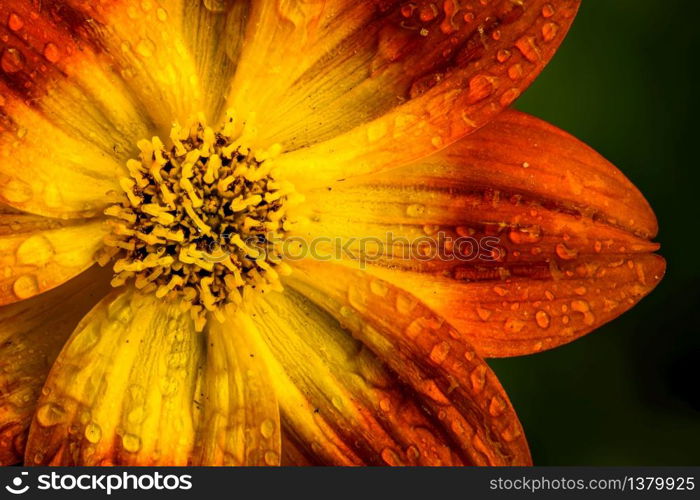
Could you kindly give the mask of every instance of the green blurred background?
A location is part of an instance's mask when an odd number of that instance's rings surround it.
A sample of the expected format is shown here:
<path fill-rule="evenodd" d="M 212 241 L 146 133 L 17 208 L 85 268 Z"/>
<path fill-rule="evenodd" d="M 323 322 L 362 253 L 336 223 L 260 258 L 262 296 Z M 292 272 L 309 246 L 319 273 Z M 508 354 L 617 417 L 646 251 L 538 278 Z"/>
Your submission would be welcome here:
<path fill-rule="evenodd" d="M 516 407 L 527 434 L 536 465 L 700 465 L 700 339 L 698 321 L 700 316 L 699 229 L 695 227 L 700 202 L 697 151 L 700 140 L 697 69 L 700 64 L 699 30 L 700 4 L 687 0 L 583 0 L 581 11 L 558 55 L 516 106 L 570 132 L 602 153 L 625 173 L 647 197 L 659 218 L 661 251 L 669 263 L 666 278 L 653 293 L 630 312 L 583 339 L 553 351 L 525 357 L 490 361 Z"/>

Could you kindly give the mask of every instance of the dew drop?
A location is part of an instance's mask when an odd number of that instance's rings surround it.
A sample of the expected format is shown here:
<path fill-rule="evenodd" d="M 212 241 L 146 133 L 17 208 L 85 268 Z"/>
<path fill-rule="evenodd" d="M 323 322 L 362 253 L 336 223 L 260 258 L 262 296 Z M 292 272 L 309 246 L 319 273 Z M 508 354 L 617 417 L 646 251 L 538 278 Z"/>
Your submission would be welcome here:
<path fill-rule="evenodd" d="M 574 249 L 568 248 L 564 243 L 560 243 L 556 245 L 555 250 L 558 257 L 563 260 L 571 260 L 577 257 L 578 251 Z"/>
<path fill-rule="evenodd" d="M 559 30 L 559 26 L 556 23 L 550 22 L 544 25 L 541 30 L 543 38 L 546 42 L 550 42 L 556 37 Z"/>
<path fill-rule="evenodd" d="M 408 206 L 406 210 L 406 214 L 410 217 L 418 217 L 424 214 L 426 209 L 425 205 L 421 204 L 413 204 Z"/>
<path fill-rule="evenodd" d="M 269 439 L 273 436 L 275 427 L 273 421 L 268 419 L 269 420 L 266 420 L 261 424 L 260 429 L 261 434 L 265 439 Z"/>
<path fill-rule="evenodd" d="M 212 12 L 219 13 L 226 11 L 226 6 L 227 0 L 204 0 L 204 5 L 206 9 Z"/>
<path fill-rule="evenodd" d="M 374 294 L 381 297 L 385 297 L 389 290 L 388 286 L 383 281 L 379 280 L 373 280 L 370 284 L 370 289 L 372 292 Z"/>
<path fill-rule="evenodd" d="M 521 65 L 519 64 L 513 64 L 508 70 L 508 75 L 511 79 L 512 80 L 519 80 L 523 75 L 523 70 Z"/>
<path fill-rule="evenodd" d="M 91 443 L 95 444 L 99 442 L 101 438 L 102 434 L 102 430 L 101 430 L 100 426 L 93 422 L 90 422 L 86 427 L 84 433 L 86 439 Z"/>
<path fill-rule="evenodd" d="M 384 412 L 389 412 L 391 409 L 391 404 L 389 399 L 388 398 L 384 398 L 380 400 L 379 405 L 380 409 Z"/>
<path fill-rule="evenodd" d="M 274 466 L 279 465 L 280 460 L 279 455 L 274 451 L 270 450 L 264 453 L 264 460 L 266 464 L 270 466 Z"/>
<path fill-rule="evenodd" d="M 20 299 L 25 299 L 37 295 L 39 292 L 39 286 L 36 277 L 32 275 L 23 275 L 16 280 L 13 285 L 13 290 L 16 296 Z"/>
<path fill-rule="evenodd" d="M 486 375 L 486 366 L 480 365 L 474 369 L 470 375 L 470 379 L 472 386 L 473 390 L 478 393 L 483 389 L 485 385 Z"/>
<path fill-rule="evenodd" d="M 496 58 L 499 63 L 503 63 L 507 61 L 511 56 L 511 51 L 507 49 L 500 49 L 497 53 Z"/>
<path fill-rule="evenodd" d="M 450 351 L 450 347 L 449 343 L 445 342 L 440 343 L 435 345 L 432 349 L 429 356 L 432 361 L 437 364 L 442 364 L 446 360 L 448 356 Z"/>
<path fill-rule="evenodd" d="M 57 46 L 53 43 L 50 42 L 45 45 L 43 52 L 44 57 L 51 63 L 55 63 L 59 61 L 60 57 L 60 52 Z"/>
<path fill-rule="evenodd" d="M 539 61 L 541 56 L 540 51 L 536 44 L 535 37 L 527 35 L 520 38 L 516 41 L 515 45 L 522 54 L 528 61 L 532 63 L 536 63 Z"/>
<path fill-rule="evenodd" d="M 508 235 L 511 242 L 515 244 L 533 244 L 539 242 L 542 237 L 542 232 L 540 226 L 526 226 L 524 227 L 517 227 L 510 230 Z"/>
<path fill-rule="evenodd" d="M 496 395 L 497 396 L 493 396 L 489 405 L 489 414 L 494 417 L 496 417 L 503 413 L 503 412 L 506 407 L 506 403 L 501 397 Z"/>
<path fill-rule="evenodd" d="M 138 452 L 141 447 L 141 438 L 133 434 L 127 433 L 122 438 L 122 446 L 125 451 L 129 452 L 134 453 Z"/>
<path fill-rule="evenodd" d="M 544 329 L 548 328 L 550 324 L 550 318 L 548 314 L 544 311 L 540 310 L 536 312 L 535 317 L 538 326 Z"/>
<path fill-rule="evenodd" d="M 492 313 L 492 312 L 486 309 L 477 306 L 476 310 L 477 314 L 482 321 L 487 321 L 490 317 Z"/>
<path fill-rule="evenodd" d="M 17 48 L 5 48 L 0 57 L 0 67 L 4 72 L 12 74 L 20 71 L 24 68 L 25 62 L 24 56 Z"/>
<path fill-rule="evenodd" d="M 24 22 L 21 17 L 17 14 L 13 12 L 9 15 L 8 20 L 8 25 L 9 29 L 13 31 L 17 31 L 21 30 L 24 26 Z"/>
<path fill-rule="evenodd" d="M 555 10 L 551 3 L 546 3 L 542 8 L 541 13 L 544 18 L 550 18 L 555 14 Z"/>
<path fill-rule="evenodd" d="M 137 44 L 135 48 L 137 53 L 143 57 L 148 58 L 152 56 L 155 50 L 155 44 L 151 40 L 145 39 L 141 39 Z"/>
<path fill-rule="evenodd" d="M 17 259 L 19 264 L 38 266 L 42 266 L 49 262 L 55 253 L 54 249 L 50 242 L 44 235 L 38 234 L 30 237 L 20 244 L 16 253 Z"/>
<path fill-rule="evenodd" d="M 45 427 L 51 427 L 57 425 L 66 421 L 67 415 L 64 409 L 59 405 L 52 403 L 46 403 L 38 408 L 36 415 L 38 423 Z"/>

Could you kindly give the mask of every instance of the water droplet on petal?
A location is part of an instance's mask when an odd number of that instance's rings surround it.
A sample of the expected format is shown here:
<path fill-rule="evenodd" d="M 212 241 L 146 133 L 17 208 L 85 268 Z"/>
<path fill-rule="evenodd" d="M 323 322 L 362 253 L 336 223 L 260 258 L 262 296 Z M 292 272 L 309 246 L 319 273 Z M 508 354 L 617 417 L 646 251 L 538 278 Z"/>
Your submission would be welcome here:
<path fill-rule="evenodd" d="M 17 14 L 13 12 L 9 15 L 8 20 L 8 25 L 9 29 L 13 31 L 17 31 L 21 30 L 24 26 L 24 22 L 21 17 Z"/>
<path fill-rule="evenodd" d="M 50 42 L 45 45 L 43 52 L 44 57 L 51 63 L 55 63 L 59 61 L 60 57 L 60 52 L 57 46 L 53 43 Z"/>
<path fill-rule="evenodd" d="M 270 450 L 264 453 L 264 460 L 266 464 L 270 466 L 274 466 L 279 465 L 280 460 L 279 455 L 274 451 Z"/>
<path fill-rule="evenodd" d="M 51 243 L 44 235 L 39 234 L 31 236 L 21 243 L 16 252 L 17 259 L 19 264 L 38 266 L 42 266 L 49 262 L 55 253 L 55 251 Z"/>
<path fill-rule="evenodd" d="M 446 360 L 448 356 L 450 351 L 450 347 L 449 343 L 445 342 L 440 343 L 435 345 L 432 349 L 429 356 L 432 361 L 437 364 L 442 364 Z"/>
<path fill-rule="evenodd" d="M 36 415 L 37 420 L 39 424 L 45 427 L 50 427 L 65 422 L 67 415 L 64 409 L 60 406 L 54 403 L 45 403 L 38 408 Z"/>
<path fill-rule="evenodd" d="M 20 299 L 25 299 L 33 296 L 39 293 L 39 286 L 36 277 L 32 275 L 23 275 L 16 280 L 13 285 L 13 290 L 16 296 Z"/>
<path fill-rule="evenodd" d="M 125 451 L 129 452 L 134 453 L 138 452 L 141 447 L 141 438 L 133 434 L 127 433 L 122 438 L 122 446 Z"/>
<path fill-rule="evenodd" d="M 490 415 L 495 417 L 499 416 L 503 412 L 506 407 L 506 403 L 500 396 L 496 395 L 497 396 L 493 396 L 489 405 L 489 411 Z"/>
<path fill-rule="evenodd" d="M 413 204 L 408 206 L 406 210 L 406 214 L 410 217 L 418 217 L 424 214 L 426 209 L 425 205 L 421 204 Z"/>
<path fill-rule="evenodd" d="M 268 419 L 263 422 L 260 427 L 260 431 L 262 436 L 266 439 L 267 439 L 271 438 L 274 433 L 275 426 L 274 425 L 273 421 Z"/>
<path fill-rule="evenodd" d="M 24 68 L 25 62 L 24 56 L 18 49 L 9 47 L 4 49 L 0 58 L 0 68 L 7 73 L 15 73 L 20 71 Z"/>
<path fill-rule="evenodd" d="M 578 251 L 574 249 L 568 248 L 564 243 L 560 243 L 556 245 L 555 251 L 558 257 L 563 260 L 571 260 L 577 257 Z"/>
<path fill-rule="evenodd" d="M 538 326 L 544 329 L 548 328 L 550 324 L 550 318 L 548 314 L 544 311 L 540 310 L 536 312 L 535 317 Z"/>
<path fill-rule="evenodd" d="M 86 426 L 84 433 L 86 439 L 90 442 L 94 444 L 98 443 L 100 440 L 102 435 L 102 431 L 100 427 L 96 423 L 92 422 Z"/>

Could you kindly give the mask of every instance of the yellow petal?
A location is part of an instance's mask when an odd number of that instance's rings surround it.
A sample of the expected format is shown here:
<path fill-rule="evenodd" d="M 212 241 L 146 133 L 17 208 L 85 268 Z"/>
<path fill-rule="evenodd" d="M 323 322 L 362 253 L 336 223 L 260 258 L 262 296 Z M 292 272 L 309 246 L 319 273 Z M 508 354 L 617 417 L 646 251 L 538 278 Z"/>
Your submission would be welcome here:
<path fill-rule="evenodd" d="M 117 188 L 115 181 L 122 162 L 131 151 L 136 141 L 147 134 L 151 124 L 145 109 L 128 88 L 121 67 L 115 64 L 97 37 L 95 20 L 69 2 L 65 2 L 58 8 L 38 8 L 32 2 L 3 2 L 0 6 L 0 19 L 14 19 L 14 29 L 3 31 L 0 49 L 4 55 L 0 79 L 0 200 L 25 210 L 41 214 L 70 217 L 91 215 L 100 207 L 99 202 L 107 190 Z"/>
<path fill-rule="evenodd" d="M 242 313 L 234 313 L 229 315 L 223 324 L 213 320 L 208 323 L 206 334 L 207 363 L 202 384 L 202 421 L 198 436 L 199 443 L 194 462 L 203 465 L 220 464 L 224 465 L 271 466 L 280 464 L 280 433 L 279 412 L 272 381 L 268 374 L 257 338 L 258 333 L 248 317 Z"/>
<path fill-rule="evenodd" d="M 71 223 L 25 214 L 0 214 L 0 304 L 7 304 L 28 298 L 56 287 L 91 266 L 95 252 L 100 248 L 104 229 L 102 220 L 81 220 Z"/>
<path fill-rule="evenodd" d="M 225 110 L 226 96 L 237 67 L 244 38 L 250 4 L 249 0 L 215 0 L 211 1 L 191 0 L 183 0 L 183 29 L 185 41 L 194 59 L 202 90 L 202 100 L 205 106 L 204 110 L 213 123 L 219 123 Z"/>
<path fill-rule="evenodd" d="M 29 425 L 33 416 L 40 391 L 51 366 L 63 345 L 82 317 L 110 290 L 109 279 L 110 271 L 96 266 L 59 287 L 35 298 L 1 308 L 0 309 L 0 465 L 16 464 L 22 461 Z"/>
<path fill-rule="evenodd" d="M 413 388 L 422 404 L 442 423 L 444 431 L 457 446 L 466 463 L 486 465 L 525 465 L 530 463 L 529 449 L 516 414 L 497 378 L 466 340 L 447 322 L 437 315 L 411 294 L 369 274 L 336 264 L 303 261 L 295 264 L 297 268 L 288 279 L 288 284 L 305 295 L 342 322 L 345 327 Z"/>
<path fill-rule="evenodd" d="M 56 361 L 45 384 L 31 428 L 25 459 L 27 464 L 80 465 L 186 465 L 190 464 L 217 465 L 234 462 L 242 455 L 244 463 L 260 463 L 259 456 L 265 457 L 270 448 L 259 454 L 249 444 L 263 441 L 247 440 L 251 423 L 244 415 L 263 415 L 263 408 L 277 408 L 274 399 L 256 408 L 249 405 L 258 404 L 242 398 L 240 394 L 261 393 L 264 386 L 262 378 L 252 373 L 250 361 L 240 367 L 242 349 L 231 352 L 232 345 L 239 346 L 238 340 L 230 340 L 220 325 L 209 333 L 196 333 L 190 315 L 179 306 L 128 289 L 115 292 L 95 307 L 78 326 Z M 272 438 L 279 440 L 278 421 L 272 409 L 266 417 L 273 422 Z M 240 387 L 250 387 L 249 391 L 235 392 Z"/>
<path fill-rule="evenodd" d="M 474 2 L 468 6 L 455 2 L 436 2 L 431 4 L 337 0 L 322 2 L 287 1 L 254 3 L 238 71 L 229 99 L 245 126 L 241 142 L 255 147 L 281 143 L 285 151 L 294 151 L 279 159 L 279 166 L 305 182 L 324 182 L 396 166 L 427 155 L 478 129 L 511 103 L 529 85 L 553 55 L 572 22 L 579 0 L 559 0 L 554 9 L 547 0 L 524 2 Z M 542 16 L 543 8 L 551 9 L 551 15 Z"/>
<path fill-rule="evenodd" d="M 271 353 L 270 361 L 284 424 L 293 441 L 315 462 L 330 465 L 455 465 L 462 462 L 437 423 L 424 413 L 407 388 L 368 350 L 344 331 L 337 320 L 290 288 L 283 294 L 271 294 L 256 310 L 253 318 Z"/>
<path fill-rule="evenodd" d="M 183 465 L 188 463 L 195 436 L 194 426 L 199 412 L 195 394 L 198 370 L 204 355 L 203 338 L 194 333 L 189 316 L 176 306 L 159 302 L 152 296 L 144 297 L 129 290 L 114 292 L 94 308 L 78 326 L 56 361 L 45 384 L 31 428 L 25 459 L 26 464 L 79 465 L 135 464 L 142 465 Z"/>

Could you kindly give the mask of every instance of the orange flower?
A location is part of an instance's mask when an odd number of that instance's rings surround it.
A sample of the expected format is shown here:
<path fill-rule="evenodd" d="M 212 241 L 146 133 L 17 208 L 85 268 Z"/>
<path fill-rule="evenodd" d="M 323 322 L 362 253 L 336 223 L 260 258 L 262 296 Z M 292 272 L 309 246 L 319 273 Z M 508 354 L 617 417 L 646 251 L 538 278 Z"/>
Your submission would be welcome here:
<path fill-rule="evenodd" d="M 643 197 L 617 169 L 577 140 L 529 115 L 508 109 L 553 55 L 575 16 L 578 0 L 353 1 L 349 0 L 5 0 L 0 8 L 0 109 L 0 305 L 2 364 L 0 383 L 0 461 L 5 464 L 248 465 L 307 464 L 530 464 L 528 445 L 510 401 L 483 358 L 529 354 L 570 342 L 624 312 L 654 288 L 665 269 L 655 250 L 656 219 Z"/>

